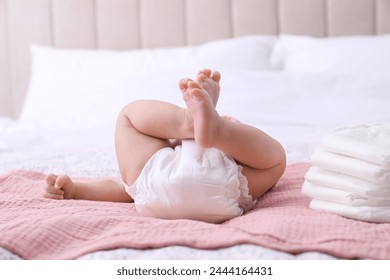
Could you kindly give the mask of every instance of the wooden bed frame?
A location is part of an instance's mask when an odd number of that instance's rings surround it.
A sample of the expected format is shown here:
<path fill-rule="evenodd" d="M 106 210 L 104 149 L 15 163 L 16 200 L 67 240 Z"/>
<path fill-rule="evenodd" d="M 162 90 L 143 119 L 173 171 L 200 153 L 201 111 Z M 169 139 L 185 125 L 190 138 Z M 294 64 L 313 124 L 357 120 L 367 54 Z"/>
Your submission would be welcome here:
<path fill-rule="evenodd" d="M 390 0 L 0 0 L 0 116 L 18 117 L 25 97 L 30 75 L 30 56 L 29 47 L 32 43 L 49 45 L 61 48 L 82 48 L 115 49 L 119 50 L 130 49 L 193 45 L 212 40 L 256 34 L 275 35 L 283 33 L 316 36 L 372 35 L 390 33 Z"/>

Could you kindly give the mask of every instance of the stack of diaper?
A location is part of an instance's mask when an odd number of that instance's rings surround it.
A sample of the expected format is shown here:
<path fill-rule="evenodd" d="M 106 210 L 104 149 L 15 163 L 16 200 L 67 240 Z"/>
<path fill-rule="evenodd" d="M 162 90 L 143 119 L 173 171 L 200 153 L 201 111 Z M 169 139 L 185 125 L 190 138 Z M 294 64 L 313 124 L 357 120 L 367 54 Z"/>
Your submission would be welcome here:
<path fill-rule="evenodd" d="M 373 222 L 390 222 L 390 124 L 361 126 L 337 130 L 324 138 L 312 157 L 312 166 L 305 176 L 305 181 L 302 187 L 302 193 L 312 198 L 309 208 L 332 212 L 350 218 Z"/>

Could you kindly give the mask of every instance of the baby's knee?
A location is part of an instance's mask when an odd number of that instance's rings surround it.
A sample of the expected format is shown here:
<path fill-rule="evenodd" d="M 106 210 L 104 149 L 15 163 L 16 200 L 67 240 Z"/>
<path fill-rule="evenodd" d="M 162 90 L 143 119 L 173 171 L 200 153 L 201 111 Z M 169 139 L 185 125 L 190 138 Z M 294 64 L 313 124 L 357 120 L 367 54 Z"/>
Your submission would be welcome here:
<path fill-rule="evenodd" d="M 119 114 L 119 118 L 122 115 L 127 115 L 131 112 L 135 110 L 139 105 L 141 102 L 142 104 L 141 100 L 135 100 L 137 101 L 133 101 L 129 103 L 123 107 Z"/>

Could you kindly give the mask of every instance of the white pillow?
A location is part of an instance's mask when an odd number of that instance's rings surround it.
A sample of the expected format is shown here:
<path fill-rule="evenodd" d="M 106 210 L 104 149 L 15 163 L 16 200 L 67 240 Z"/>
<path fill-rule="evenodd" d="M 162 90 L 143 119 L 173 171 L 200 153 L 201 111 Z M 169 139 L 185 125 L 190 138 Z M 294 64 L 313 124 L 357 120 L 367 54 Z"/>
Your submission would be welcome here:
<path fill-rule="evenodd" d="M 336 73 L 373 72 L 385 71 L 390 72 L 390 35 L 376 36 L 356 36 L 328 38 L 317 38 L 301 36 L 282 35 L 275 45 L 271 58 L 271 63 L 274 68 L 292 72 L 331 72 Z"/>
<path fill-rule="evenodd" d="M 216 41 L 198 46 L 190 47 L 126 51 L 91 50 L 79 50 L 59 49 L 35 45 L 31 47 L 32 59 L 32 73 L 26 99 L 20 117 L 20 122 L 34 127 L 63 129 L 68 128 L 83 129 L 114 121 L 121 108 L 129 102 L 138 99 L 145 98 L 144 91 L 140 90 L 138 95 L 136 88 L 144 87 L 142 84 L 153 83 L 152 79 L 157 79 L 170 73 L 176 73 L 170 81 L 174 87 L 175 95 L 177 90 L 177 79 L 188 76 L 194 77 L 197 71 L 205 67 L 220 70 L 228 69 L 241 70 L 270 70 L 269 58 L 275 39 L 272 37 L 252 36 L 240 38 Z M 154 84 L 153 90 L 158 91 L 158 84 Z M 169 96 L 165 98 L 170 100 Z"/>
<path fill-rule="evenodd" d="M 272 36 L 248 36 L 239 38 L 215 41 L 208 43 L 202 45 L 194 48 L 196 53 L 194 67 L 195 71 L 200 68 L 204 68 L 205 67 L 220 70 L 250 70 L 257 71 L 272 70 L 270 63 L 270 56 L 276 40 L 276 37 Z"/>

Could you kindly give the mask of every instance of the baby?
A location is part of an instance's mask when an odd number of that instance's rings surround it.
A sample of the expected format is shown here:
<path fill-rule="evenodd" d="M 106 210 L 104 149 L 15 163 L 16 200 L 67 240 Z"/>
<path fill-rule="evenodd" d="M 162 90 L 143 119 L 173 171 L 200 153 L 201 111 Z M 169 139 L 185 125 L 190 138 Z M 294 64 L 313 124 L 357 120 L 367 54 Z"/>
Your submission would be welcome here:
<path fill-rule="evenodd" d="M 216 110 L 220 89 L 220 72 L 204 69 L 198 72 L 195 80 L 187 78 L 179 80 L 179 85 L 186 108 L 182 108 L 166 102 L 151 100 L 139 100 L 126 105 L 120 113 L 116 124 L 115 143 L 116 152 L 121 178 L 115 179 L 100 179 L 88 181 L 75 181 L 67 176 L 50 174 L 46 176 L 45 197 L 55 199 L 78 199 L 120 202 L 135 202 L 138 214 L 160 218 L 184 218 L 214 222 L 220 222 L 242 214 L 251 209 L 255 201 L 275 184 L 284 172 L 286 163 L 284 151 L 280 143 L 257 128 L 239 122 L 232 118 L 220 116 Z"/>

